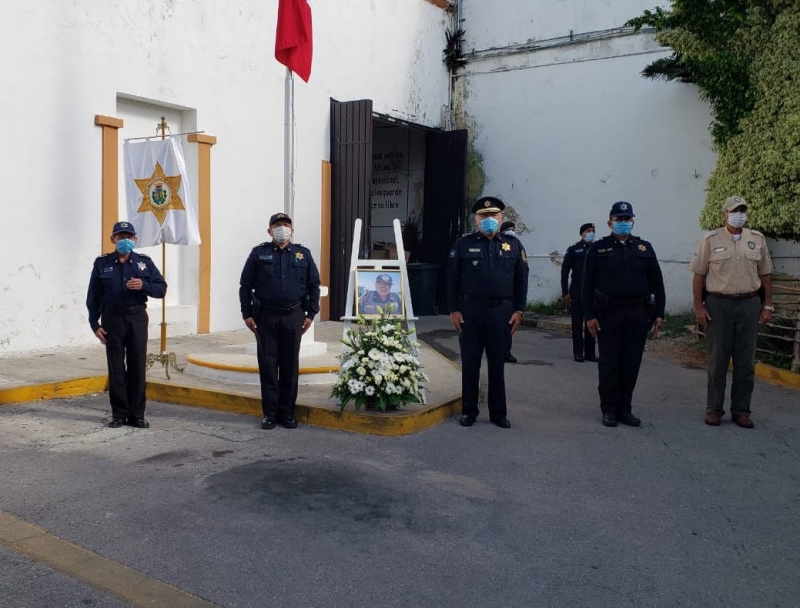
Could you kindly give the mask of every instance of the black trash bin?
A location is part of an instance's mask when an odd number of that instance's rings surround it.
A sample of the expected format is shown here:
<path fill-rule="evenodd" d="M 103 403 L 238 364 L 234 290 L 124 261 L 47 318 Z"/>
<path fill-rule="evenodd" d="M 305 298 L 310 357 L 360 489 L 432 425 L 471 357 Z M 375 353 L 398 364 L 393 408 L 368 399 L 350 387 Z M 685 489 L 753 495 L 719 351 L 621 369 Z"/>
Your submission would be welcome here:
<path fill-rule="evenodd" d="M 415 316 L 437 315 L 437 310 L 436 301 L 438 264 L 424 263 L 411 263 L 407 265 L 410 290 L 412 303 L 414 310 Z"/>

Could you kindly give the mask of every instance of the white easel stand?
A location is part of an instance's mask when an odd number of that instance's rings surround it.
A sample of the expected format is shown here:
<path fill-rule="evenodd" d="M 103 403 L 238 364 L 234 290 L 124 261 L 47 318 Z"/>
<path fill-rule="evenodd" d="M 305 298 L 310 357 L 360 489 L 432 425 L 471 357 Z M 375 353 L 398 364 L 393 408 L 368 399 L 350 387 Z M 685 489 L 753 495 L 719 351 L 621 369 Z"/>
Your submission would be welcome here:
<path fill-rule="evenodd" d="M 399 219 L 395 218 L 393 222 L 393 228 L 398 259 L 394 260 L 378 259 L 361 259 L 357 256 L 360 249 L 362 226 L 362 220 L 358 217 L 355 222 L 347 291 L 346 309 L 350 314 L 340 317 L 344 321 L 343 338 L 347 337 L 347 332 L 351 329 L 353 321 L 358 321 L 359 317 L 352 312 L 356 310 L 355 287 L 356 270 L 368 270 L 372 271 L 391 270 L 400 270 L 403 282 L 404 316 L 398 318 L 405 323 L 410 331 L 409 338 L 413 343 L 417 341 L 415 321 L 419 319 L 414 316 L 409 286 L 408 275 L 404 252 L 401 227 Z M 427 393 L 425 388 L 420 388 L 421 403 L 427 404 Z M 342 351 L 348 348 L 342 344 Z M 417 357 L 421 360 L 418 352 Z"/>

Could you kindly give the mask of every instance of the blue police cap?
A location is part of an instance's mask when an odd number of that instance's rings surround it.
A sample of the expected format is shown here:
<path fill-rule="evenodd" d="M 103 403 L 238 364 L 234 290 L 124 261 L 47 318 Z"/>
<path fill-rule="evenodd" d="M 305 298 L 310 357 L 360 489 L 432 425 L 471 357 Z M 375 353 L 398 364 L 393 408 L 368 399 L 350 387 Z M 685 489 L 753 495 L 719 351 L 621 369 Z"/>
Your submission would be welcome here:
<path fill-rule="evenodd" d="M 633 207 L 630 203 L 623 201 L 618 201 L 613 204 L 610 212 L 608 217 L 619 216 L 626 216 L 635 217 Z"/>
<path fill-rule="evenodd" d="M 391 276 L 387 274 L 379 274 L 376 278 L 376 283 L 379 282 L 384 282 L 390 284 L 388 285 L 392 285 L 393 282 Z"/>
<path fill-rule="evenodd" d="M 134 225 L 129 222 L 122 221 L 114 224 L 112 231 L 112 236 L 121 233 L 128 233 L 136 236 L 136 231 Z"/>
<path fill-rule="evenodd" d="M 289 223 L 289 225 L 293 225 L 291 217 L 283 213 L 276 213 L 271 216 L 269 222 L 270 227 L 279 221 L 285 221 Z"/>
<path fill-rule="evenodd" d="M 490 196 L 485 196 L 477 199 L 471 209 L 473 214 L 490 213 L 498 213 L 503 211 L 506 205 L 498 198 Z"/>

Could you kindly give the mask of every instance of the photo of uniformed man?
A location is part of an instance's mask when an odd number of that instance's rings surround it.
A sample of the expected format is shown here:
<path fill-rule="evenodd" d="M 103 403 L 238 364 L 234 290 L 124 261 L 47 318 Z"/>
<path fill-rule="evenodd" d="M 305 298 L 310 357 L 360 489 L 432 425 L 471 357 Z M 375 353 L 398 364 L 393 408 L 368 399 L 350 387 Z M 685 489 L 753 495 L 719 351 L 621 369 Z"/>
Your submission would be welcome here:
<path fill-rule="evenodd" d="M 358 273 L 357 281 L 359 293 L 364 292 L 358 299 L 357 312 L 361 315 L 380 315 L 379 306 L 385 313 L 389 305 L 393 305 L 391 315 L 404 316 L 403 301 L 400 293 L 401 275 L 400 271 L 391 271 L 378 273 L 362 271 Z"/>

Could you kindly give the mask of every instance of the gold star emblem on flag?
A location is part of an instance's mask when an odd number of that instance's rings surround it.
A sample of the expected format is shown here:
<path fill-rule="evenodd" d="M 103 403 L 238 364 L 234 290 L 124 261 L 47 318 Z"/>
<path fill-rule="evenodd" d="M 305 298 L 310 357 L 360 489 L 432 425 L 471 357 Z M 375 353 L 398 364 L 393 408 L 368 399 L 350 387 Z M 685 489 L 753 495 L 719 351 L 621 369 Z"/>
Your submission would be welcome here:
<path fill-rule="evenodd" d="M 138 179 L 134 180 L 143 196 L 142 201 L 137 211 L 141 213 L 151 211 L 155 216 L 159 225 L 163 225 L 168 210 L 185 210 L 185 206 L 178 193 L 181 183 L 181 175 L 166 176 L 159 162 L 156 162 L 155 169 L 149 178 Z"/>
<path fill-rule="evenodd" d="M 511 249 L 511 248 L 510 244 L 506 243 L 503 243 L 502 246 L 502 250 L 505 251 L 510 251 Z"/>

